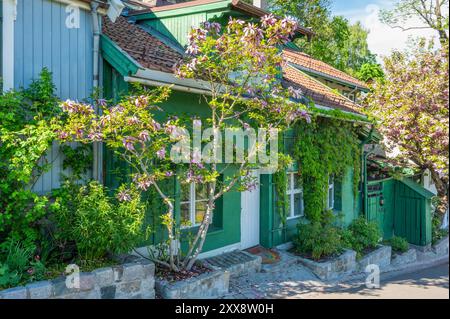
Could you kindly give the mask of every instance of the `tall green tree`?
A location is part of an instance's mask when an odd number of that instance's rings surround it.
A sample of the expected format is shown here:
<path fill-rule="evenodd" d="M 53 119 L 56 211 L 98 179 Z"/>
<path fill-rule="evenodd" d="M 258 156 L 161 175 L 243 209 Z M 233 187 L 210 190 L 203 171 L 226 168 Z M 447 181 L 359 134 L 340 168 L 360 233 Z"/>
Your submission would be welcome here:
<path fill-rule="evenodd" d="M 377 81 L 367 99 L 368 111 L 376 120 L 378 128 L 385 138 L 384 143 L 387 150 L 402 164 L 411 165 L 423 171 L 428 169 L 431 173 L 431 177 L 436 186 L 438 194 L 442 201 L 441 211 L 445 212 L 448 207 L 449 175 L 449 73 L 448 46 L 446 46 L 437 51 L 432 49 L 433 44 L 428 46 L 422 41 L 411 51 L 395 52 L 384 60 L 386 72 L 385 81 Z"/>
<path fill-rule="evenodd" d="M 332 16 L 330 8 L 331 0 L 295 0 L 291 1 L 275 0 L 270 0 L 269 3 L 271 10 L 280 15 L 291 15 L 298 19 L 301 25 L 312 29 L 315 34 L 310 42 L 306 39 L 299 39 L 295 42 L 304 52 L 343 71 L 356 76 L 362 65 L 369 63 L 376 63 L 375 55 L 370 52 L 367 42 L 368 32 L 359 22 L 352 25 L 348 20 L 341 16 Z"/>
<path fill-rule="evenodd" d="M 449 41 L 448 29 L 449 31 L 449 16 L 448 12 L 449 8 L 449 0 L 397 0 L 392 10 L 383 10 L 380 15 L 381 21 L 394 28 L 398 28 L 404 31 L 408 30 L 425 29 L 432 29 L 438 32 L 440 43 L 445 46 Z"/>

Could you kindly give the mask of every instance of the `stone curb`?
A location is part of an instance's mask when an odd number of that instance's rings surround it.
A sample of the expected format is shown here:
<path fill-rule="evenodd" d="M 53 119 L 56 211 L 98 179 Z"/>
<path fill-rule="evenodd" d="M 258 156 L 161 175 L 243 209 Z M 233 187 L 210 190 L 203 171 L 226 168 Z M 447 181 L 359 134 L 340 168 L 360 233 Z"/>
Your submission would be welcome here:
<path fill-rule="evenodd" d="M 449 262 L 449 255 L 445 255 L 447 256 L 442 256 L 430 261 L 424 262 L 418 262 L 410 264 L 402 265 L 397 266 L 384 269 L 385 270 L 381 269 L 381 274 L 383 275 L 383 279 L 387 279 L 401 275 L 411 273 L 430 268 L 444 264 Z M 368 274 L 362 273 L 358 273 L 360 274 L 355 274 L 342 279 L 331 283 L 335 284 L 344 283 L 349 283 L 356 282 L 361 280 L 365 280 Z"/>

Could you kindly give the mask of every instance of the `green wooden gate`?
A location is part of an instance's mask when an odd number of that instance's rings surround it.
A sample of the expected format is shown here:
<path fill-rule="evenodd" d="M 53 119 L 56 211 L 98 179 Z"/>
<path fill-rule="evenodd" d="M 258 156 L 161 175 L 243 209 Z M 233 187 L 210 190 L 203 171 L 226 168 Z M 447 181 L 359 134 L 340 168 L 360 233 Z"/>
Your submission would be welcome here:
<path fill-rule="evenodd" d="M 393 236 L 394 228 L 394 210 L 393 193 L 394 189 L 393 185 L 394 181 L 390 179 L 386 180 L 369 182 L 367 186 L 367 220 L 377 222 L 383 235 L 383 238 L 388 239 Z"/>
<path fill-rule="evenodd" d="M 409 179 L 397 180 L 389 179 L 378 181 L 372 181 L 367 183 L 366 209 L 366 216 L 367 220 L 377 222 L 383 234 L 383 239 L 388 239 L 395 235 L 407 239 L 409 243 L 422 246 L 428 245 L 431 241 L 431 199 L 434 195 L 415 182 Z"/>
<path fill-rule="evenodd" d="M 404 237 L 412 244 L 423 246 L 427 245 L 431 243 L 431 234 L 432 230 L 431 219 L 431 198 L 435 195 L 423 188 L 423 187 L 409 179 L 405 179 L 401 181 L 397 181 L 395 189 L 396 197 L 396 207 L 394 223 L 394 231 L 397 236 Z"/>

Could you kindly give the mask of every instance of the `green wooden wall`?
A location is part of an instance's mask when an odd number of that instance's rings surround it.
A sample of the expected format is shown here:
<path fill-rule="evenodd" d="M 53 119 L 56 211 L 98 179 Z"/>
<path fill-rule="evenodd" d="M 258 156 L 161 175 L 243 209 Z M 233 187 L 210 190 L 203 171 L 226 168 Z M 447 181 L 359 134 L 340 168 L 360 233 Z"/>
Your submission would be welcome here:
<path fill-rule="evenodd" d="M 216 204 L 213 223 L 207 237 L 203 251 L 205 252 L 241 242 L 240 241 L 240 223 L 241 197 L 240 193 L 235 190 L 224 195 Z M 168 100 L 160 106 L 163 110 L 164 114 L 160 113 L 161 117 L 170 114 L 205 117 L 209 114 L 209 110 L 204 101 L 199 95 L 173 91 Z M 104 153 L 105 185 L 111 189 L 116 189 L 122 183 L 127 181 L 130 170 L 126 164 L 110 151 L 105 148 Z M 124 81 L 122 76 L 105 61 L 104 66 L 103 78 L 104 84 L 104 94 L 106 98 L 118 101 L 121 95 L 127 94 L 130 86 Z M 151 237 L 148 242 L 141 244 L 155 244 L 163 241 L 165 238 L 164 228 L 160 226 L 160 221 L 159 217 L 163 211 L 163 206 L 157 204 L 162 202 L 156 198 L 145 198 L 151 203 L 146 218 L 146 223 L 153 226 L 156 232 Z M 179 192 L 180 187 L 173 182 L 165 186 L 168 193 L 174 196 L 176 202 L 179 202 L 180 193 Z M 231 165 L 224 173 L 224 178 L 232 175 L 234 169 Z M 193 233 L 196 229 L 183 230 L 183 238 L 187 239 L 189 233 Z M 178 206 L 175 213 L 179 220 L 180 211 Z"/>

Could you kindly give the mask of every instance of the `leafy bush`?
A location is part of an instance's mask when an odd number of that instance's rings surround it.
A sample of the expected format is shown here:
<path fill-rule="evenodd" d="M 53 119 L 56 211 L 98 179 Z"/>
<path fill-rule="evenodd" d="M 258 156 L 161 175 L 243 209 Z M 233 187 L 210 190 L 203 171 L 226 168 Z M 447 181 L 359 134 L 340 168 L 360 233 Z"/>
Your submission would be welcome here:
<path fill-rule="evenodd" d="M 435 213 L 435 216 L 433 216 L 432 223 L 432 242 L 433 246 L 435 244 L 448 235 L 448 229 L 441 229 L 442 223 L 442 217 Z"/>
<path fill-rule="evenodd" d="M 105 188 L 97 182 L 91 182 L 86 186 L 79 187 L 68 183 L 58 193 L 58 197 L 52 206 L 54 213 L 54 219 L 56 226 L 54 237 L 58 244 L 68 246 L 73 242 L 80 257 L 86 260 L 98 260 L 106 257 L 109 253 L 118 254 L 128 252 L 138 244 L 144 233 L 142 228 L 145 212 L 145 206 L 141 201 L 139 192 L 133 188 L 128 190 L 123 185 L 117 192 L 122 195 L 122 200 L 108 196 Z"/>
<path fill-rule="evenodd" d="M 8 248 L 8 241 L 19 241 L 27 244 L 35 244 L 40 235 L 39 225 L 46 212 L 46 207 L 48 200 L 46 196 L 39 196 L 32 192 L 30 188 L 49 167 L 47 162 L 41 160 L 51 145 L 55 136 L 54 129 L 59 108 L 51 78 L 51 73 L 44 69 L 39 78 L 31 84 L 29 89 L 23 89 L 0 94 L 0 223 L 0 249 Z"/>
<path fill-rule="evenodd" d="M 46 269 L 44 265 L 40 260 L 39 256 L 33 256 L 36 249 L 34 246 L 26 246 L 18 242 L 8 241 L 9 247 L 4 254 L 5 258 L 0 263 L 0 288 L 6 288 L 16 286 L 24 282 L 28 282 L 36 280 L 41 280 L 44 278 Z"/>
<path fill-rule="evenodd" d="M 406 239 L 405 239 L 401 237 L 395 236 L 390 239 L 386 242 L 392 247 L 392 249 L 394 252 L 403 253 L 409 250 L 409 244 Z"/>
<path fill-rule="evenodd" d="M 295 250 L 299 253 L 307 255 L 316 260 L 320 260 L 321 258 L 333 256 L 342 252 L 341 230 L 333 225 L 333 215 L 329 212 L 322 214 L 322 222 L 314 222 L 307 224 L 299 224 L 297 227 L 297 235 L 294 239 Z"/>
<path fill-rule="evenodd" d="M 381 237 L 382 237 L 381 232 L 376 222 L 368 222 L 364 217 L 360 217 L 353 221 L 347 230 L 343 231 L 343 238 L 344 246 L 357 252 L 357 256 L 361 257 L 364 251 L 364 250 L 376 247 L 380 241 Z"/>

